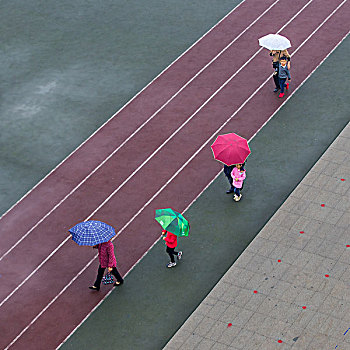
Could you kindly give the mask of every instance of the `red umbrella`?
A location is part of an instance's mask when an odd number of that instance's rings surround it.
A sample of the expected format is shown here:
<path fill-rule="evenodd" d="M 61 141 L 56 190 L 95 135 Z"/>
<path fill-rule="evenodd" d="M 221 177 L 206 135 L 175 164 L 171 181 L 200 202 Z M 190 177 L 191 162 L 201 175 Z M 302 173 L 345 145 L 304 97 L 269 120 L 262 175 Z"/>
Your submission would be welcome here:
<path fill-rule="evenodd" d="M 211 146 L 215 159 L 220 161 L 230 166 L 236 164 L 244 163 L 246 159 L 251 152 L 249 148 L 247 140 L 234 133 L 229 133 L 231 134 L 219 135 L 215 141 Z"/>

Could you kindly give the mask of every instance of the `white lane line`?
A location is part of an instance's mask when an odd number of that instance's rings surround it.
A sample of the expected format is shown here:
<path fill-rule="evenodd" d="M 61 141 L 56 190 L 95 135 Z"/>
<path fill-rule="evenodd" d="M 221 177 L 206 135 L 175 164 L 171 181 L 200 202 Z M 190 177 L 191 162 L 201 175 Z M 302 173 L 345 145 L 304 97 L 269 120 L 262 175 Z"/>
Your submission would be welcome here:
<path fill-rule="evenodd" d="M 117 152 L 149 122 L 173 100 L 177 96 L 196 78 L 210 65 L 220 56 L 249 29 L 265 14 L 276 4 L 281 0 L 277 0 L 271 5 L 261 14 L 247 27 L 221 51 L 209 62 L 199 71 L 168 100 L 129 136 L 110 154 L 91 172 L 62 199 L 50 210 L 15 243 L 0 257 L 0 261 L 4 258 L 19 244 L 39 225 L 62 204 L 67 199 L 90 178 L 94 174 Z M 129 178 L 133 176 L 131 175 Z"/>
<path fill-rule="evenodd" d="M 291 92 L 291 93 L 286 99 L 276 110 L 264 123 L 254 134 L 249 140 L 250 143 L 254 138 L 261 130 L 279 111 L 284 105 L 292 96 L 310 77 L 323 63 L 334 51 L 346 38 L 350 32 L 348 32 L 342 39 L 327 55 L 308 76 L 304 80 L 296 89 Z M 56 349 L 59 349 L 75 332 L 86 320 L 102 303 L 112 292 L 115 289 L 111 289 L 100 301 L 86 316 L 72 331 L 62 342 Z M 205 187 L 198 195 L 188 206 L 183 212 L 184 214 L 202 194 L 216 179 L 222 173 L 221 169 L 215 176 Z M 124 276 L 125 277 L 131 272 L 142 259 L 153 247 L 160 239 L 161 235 L 148 249 L 142 256 L 141 258 L 137 260 L 133 266 L 128 270 Z M 93 261 L 99 255 L 96 255 Z"/>
<path fill-rule="evenodd" d="M 187 119 L 180 127 L 156 149 L 143 163 L 130 174 L 128 178 L 124 180 L 122 184 L 117 187 L 85 220 L 88 220 L 116 194 L 129 180 L 133 178 L 135 174 L 139 172 L 161 149 L 185 127 L 205 106 L 235 77 L 241 72 L 241 70 L 247 66 L 264 48 L 261 48 L 252 56 L 232 75 L 222 85 L 190 116 Z M 313 2 L 313 0 L 309 0 L 307 4 L 306 4 L 284 25 L 279 29 L 277 33 L 279 33 L 288 25 L 308 6 Z"/>
<path fill-rule="evenodd" d="M 99 301 L 99 302 L 84 318 L 72 331 L 59 345 L 56 349 L 59 349 L 73 334 L 85 321 L 102 303 L 112 292 L 113 288 Z M 214 177 L 199 193 L 183 211 L 182 214 L 185 214 L 186 212 L 192 205 L 203 193 L 216 179 L 222 172 L 222 170 L 220 170 Z M 160 234 L 160 236 L 145 252 L 131 267 L 125 274 L 124 279 L 148 253 L 160 239 L 162 237 Z M 94 261 L 95 257 L 94 259 L 91 261 Z M 96 257 L 97 259 L 97 254 Z"/>
<path fill-rule="evenodd" d="M 57 299 L 76 279 L 80 275 L 84 272 L 87 267 L 97 258 L 96 254 L 95 257 L 80 271 L 78 275 L 73 278 L 56 296 L 46 306 L 21 332 L 4 350 L 6 350 L 16 342 L 26 331 Z M 343 41 L 347 37 L 349 33 L 349 31 L 341 40 L 325 57 L 314 69 L 303 81 L 287 98 L 281 105 L 269 118 L 263 125 L 259 130 L 262 128 L 293 95 L 306 81 L 316 70 L 329 56 Z M 206 144 L 232 119 L 237 113 L 235 112 L 222 127 L 219 128 L 216 133 L 213 134 L 212 137 L 207 140 Z M 270 80 L 271 76 L 269 76 L 265 81 L 250 97 L 250 99 Z M 336 12 L 347 0 L 344 0 L 332 13 L 332 14 Z M 320 28 L 326 21 L 331 16 L 328 16 L 326 20 L 317 28 Z M 199 150 L 194 154 L 197 154 L 205 146 L 201 146 Z M 257 133 L 255 133 L 249 141 L 250 142 L 254 138 Z M 127 273 L 133 269 L 136 264 L 135 263 Z M 220 171 L 212 181 L 222 172 Z M 187 163 L 192 160 L 193 156 L 189 160 Z M 140 259 L 136 262 L 138 263 Z"/>
<path fill-rule="evenodd" d="M 114 194 L 118 192 L 145 164 L 179 132 L 201 109 L 224 87 L 260 52 L 262 49 L 261 47 L 250 59 L 223 84 L 220 88 L 189 117 L 185 123 L 180 127 L 160 146 L 148 157 L 146 161 L 145 161 L 109 196 L 83 221 L 89 220 L 98 210 L 112 198 Z M 0 307 L 27 281 L 59 250 L 70 238 L 70 235 L 69 235 L 26 277 L 11 293 L 0 302 Z M 305 5 L 276 33 L 278 33 L 282 30 L 300 14 L 313 0 L 309 0 L 307 4 Z M 144 208 L 145 206 L 137 212 L 121 230 L 119 230 L 119 234 L 127 227 Z M 255 94 L 263 86 L 261 85 L 259 89 L 248 98 L 239 108 L 236 113 L 242 109 L 245 105 Z M 173 175 L 166 183 L 166 186 L 175 176 Z M 183 165 L 177 173 L 183 169 Z M 162 185 L 160 192 L 164 187 Z M 227 124 L 226 121 L 223 126 Z M 150 201 L 146 203 L 147 206 Z M 233 117 L 231 116 L 229 120 Z M 185 165 L 188 163 L 186 161 Z M 156 193 L 160 193 L 159 191 Z"/>
<path fill-rule="evenodd" d="M 117 111 L 104 123 L 94 132 L 82 143 L 65 158 L 54 168 L 42 179 L 31 189 L 24 195 L 3 214 L 0 218 L 0 220 L 10 211 L 26 197 L 60 166 L 69 158 L 79 149 L 100 130 L 125 108 L 137 97 L 156 80 L 164 73 L 174 64 L 180 59 L 190 50 L 206 36 L 232 13 L 242 5 L 247 0 L 244 0 L 234 8 L 212 27 L 198 39 L 187 49 L 171 63 L 164 69 L 132 98 Z"/>

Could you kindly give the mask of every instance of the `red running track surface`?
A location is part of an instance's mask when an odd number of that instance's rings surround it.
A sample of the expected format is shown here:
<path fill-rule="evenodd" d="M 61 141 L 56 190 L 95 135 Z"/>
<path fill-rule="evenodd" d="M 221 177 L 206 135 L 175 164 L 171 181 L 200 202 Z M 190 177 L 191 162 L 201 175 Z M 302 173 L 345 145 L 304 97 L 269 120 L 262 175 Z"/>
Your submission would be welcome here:
<path fill-rule="evenodd" d="M 246 0 L 208 33 L 111 119 L 5 215 L 0 220 L 1 241 L 0 254 L 1 287 L 0 294 L 0 348 L 23 349 L 45 349 L 57 347 L 109 291 L 103 287 L 100 293 L 89 292 L 87 285 L 94 280 L 98 263 L 91 248 L 76 246 L 68 236 L 67 230 L 78 222 L 89 218 L 104 221 L 114 226 L 118 232 L 115 243 L 119 269 L 125 275 L 160 236 L 160 228 L 154 219 L 154 209 L 171 206 L 182 212 L 220 171 L 221 165 L 213 160 L 210 145 L 219 133 L 235 132 L 248 139 L 252 137 L 283 103 L 272 91 L 271 64 L 267 51 L 258 48 L 257 39 L 265 34 L 279 32 L 292 40 L 292 93 L 348 33 L 347 20 L 350 14 L 349 1 L 308 0 L 274 1 Z"/>

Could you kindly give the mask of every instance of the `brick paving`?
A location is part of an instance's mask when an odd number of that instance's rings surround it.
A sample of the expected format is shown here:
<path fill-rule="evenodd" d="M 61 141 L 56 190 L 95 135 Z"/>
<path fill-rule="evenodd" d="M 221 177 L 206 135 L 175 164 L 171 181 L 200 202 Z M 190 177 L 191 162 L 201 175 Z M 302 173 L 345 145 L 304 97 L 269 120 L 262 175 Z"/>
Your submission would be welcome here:
<path fill-rule="evenodd" d="M 320 350 L 327 349 L 350 350 L 350 170 L 350 122 L 246 249 L 163 349 L 168 350 L 180 349 L 253 350 L 295 349 Z"/>

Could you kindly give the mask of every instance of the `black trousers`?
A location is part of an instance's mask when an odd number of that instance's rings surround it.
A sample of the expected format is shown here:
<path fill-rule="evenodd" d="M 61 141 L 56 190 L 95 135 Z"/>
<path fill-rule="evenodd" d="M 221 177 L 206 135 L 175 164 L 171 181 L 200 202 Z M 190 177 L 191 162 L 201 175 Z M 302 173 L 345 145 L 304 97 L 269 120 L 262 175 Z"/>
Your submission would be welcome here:
<path fill-rule="evenodd" d="M 104 272 L 106 268 L 102 268 L 101 265 L 99 265 L 98 272 L 96 280 L 94 284 L 95 287 L 99 289 L 100 287 L 101 282 L 104 274 Z M 117 281 L 119 282 L 123 282 L 123 279 L 119 273 L 116 267 L 113 267 L 111 274 L 115 276 Z"/>
<path fill-rule="evenodd" d="M 231 187 L 230 189 L 233 190 L 234 186 L 233 188 L 233 180 L 231 175 L 232 169 L 233 171 L 234 166 L 230 166 L 224 165 L 224 173 L 227 178 L 229 183 Z"/>
<path fill-rule="evenodd" d="M 278 67 L 273 69 L 275 69 L 275 74 L 274 72 L 273 78 L 275 85 L 276 89 L 279 89 L 280 87 L 279 78 L 278 76 L 279 72 L 279 68 Z"/>
<path fill-rule="evenodd" d="M 171 262 L 173 263 L 175 262 L 174 255 L 176 255 L 177 257 L 178 253 L 178 252 L 175 251 L 175 248 L 171 248 L 167 246 L 166 251 L 169 254 Z"/>

